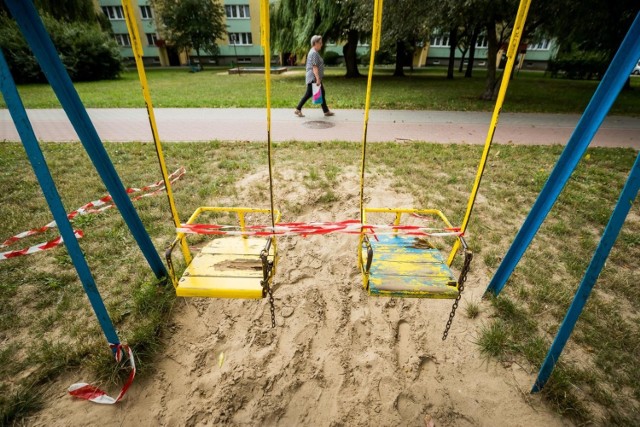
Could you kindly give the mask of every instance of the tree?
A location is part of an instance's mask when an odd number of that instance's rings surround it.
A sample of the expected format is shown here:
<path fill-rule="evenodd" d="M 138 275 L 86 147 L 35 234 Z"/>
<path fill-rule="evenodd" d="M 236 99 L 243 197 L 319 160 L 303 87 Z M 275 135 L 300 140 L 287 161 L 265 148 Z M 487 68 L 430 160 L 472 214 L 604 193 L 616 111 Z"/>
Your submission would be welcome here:
<path fill-rule="evenodd" d="M 477 25 L 472 27 L 470 36 L 469 41 L 469 50 L 468 63 L 467 68 L 465 72 L 465 78 L 471 78 L 474 66 L 476 45 L 480 34 L 480 27 L 481 26 Z"/>
<path fill-rule="evenodd" d="M 43 22 L 56 48 L 58 54 L 70 77 L 74 81 L 82 81 L 108 79 L 115 79 L 122 70 L 122 65 L 118 47 L 114 39 L 108 34 L 102 31 L 97 23 L 87 23 L 78 21 L 72 22 L 59 21 L 44 13 Z M 11 72 L 16 82 L 21 83 L 46 82 L 45 76 L 20 31 L 16 22 L 4 14 L 0 12 L 0 47 L 3 51 Z"/>
<path fill-rule="evenodd" d="M 447 72 L 447 78 L 452 79 L 454 75 L 455 52 L 458 48 L 462 53 L 460 62 L 459 71 L 463 69 L 465 56 L 469 51 L 468 64 L 465 77 L 471 77 L 474 63 L 476 42 L 484 26 L 484 8 L 489 6 L 485 0 L 428 0 L 430 12 L 428 18 L 429 26 L 439 30 L 442 34 L 445 30 L 449 35 L 450 50 L 449 55 L 449 66 Z"/>
<path fill-rule="evenodd" d="M 559 0 L 548 4 L 543 28 L 557 38 L 560 44 L 560 50 L 566 51 L 576 49 L 587 52 L 601 52 L 606 54 L 608 60 L 612 60 L 636 15 L 640 10 L 640 3 L 636 0 L 584 0 L 577 2 L 566 0 Z"/>
<path fill-rule="evenodd" d="M 216 54 L 218 50 L 217 40 L 226 37 L 226 27 L 224 21 L 225 12 L 223 7 L 217 0 L 151 0 L 160 22 L 160 31 L 164 39 L 170 44 L 181 50 L 188 52 L 195 49 L 198 62 L 202 69 L 201 51 L 211 54 Z"/>
<path fill-rule="evenodd" d="M 93 23 L 97 22 L 97 14 L 103 15 L 102 12 L 97 12 L 93 0 L 66 0 L 62 1 L 56 0 L 36 0 L 35 4 L 40 12 L 48 14 L 58 20 L 69 21 L 91 22 Z"/>
<path fill-rule="evenodd" d="M 282 52 L 295 52 L 301 56 L 307 53 L 310 47 L 309 43 L 312 36 L 316 34 L 322 35 L 324 40 L 346 40 L 343 50 L 347 78 L 360 76 L 357 64 L 357 45 L 361 36 L 371 32 L 372 7 L 371 2 L 364 0 L 280 0 L 271 5 L 271 35 L 273 47 Z"/>
<path fill-rule="evenodd" d="M 610 63 L 620 46 L 634 19 L 640 11 L 640 3 L 636 0 L 584 0 L 577 2 L 566 0 L 558 0 L 551 2 L 546 0 L 547 6 L 541 13 L 542 18 L 540 27 L 543 32 L 552 36 L 559 42 L 559 55 L 573 55 L 577 57 L 601 57 L 605 67 Z M 628 78 L 625 88 L 630 89 L 630 82 Z"/>
<path fill-rule="evenodd" d="M 465 2 L 453 1 L 441 2 L 436 5 L 437 15 L 441 22 L 440 27 L 448 29 L 449 35 L 449 58 L 447 72 L 447 79 L 454 79 L 454 74 L 455 54 L 461 40 L 461 36 L 465 33 L 464 22 Z M 461 64 L 464 61 L 462 57 Z"/>
<path fill-rule="evenodd" d="M 73 81 L 85 81 L 117 78 L 122 70 L 122 62 L 117 45 L 110 30 L 110 26 L 104 14 L 95 7 L 93 0 L 36 0 L 34 3 L 53 42 L 65 68 Z M 14 20 L 10 18 L 4 2 L 0 2 L 0 47 L 4 50 L 5 56 L 14 79 L 19 83 L 45 82 L 46 78 Z M 105 30 L 103 25 L 106 20 L 109 30 Z"/>
<path fill-rule="evenodd" d="M 93 0 L 35 0 L 34 3 L 40 15 L 48 15 L 59 21 L 72 22 L 81 22 L 87 24 L 99 23 L 103 31 L 111 34 L 111 27 L 108 18 L 97 8 Z M 0 1 L 0 14 L 10 15 L 8 9 L 2 1 Z"/>
<path fill-rule="evenodd" d="M 389 47 L 395 47 L 396 57 L 394 76 L 404 76 L 403 68 L 408 60 L 413 61 L 408 55 L 413 53 L 417 42 L 422 41 L 428 38 L 429 32 L 427 24 L 427 18 L 431 9 L 429 2 L 422 0 L 398 0 L 384 2 L 384 11 L 382 19 L 383 27 L 381 45 Z M 406 12 L 411 10 L 411 14 Z"/>

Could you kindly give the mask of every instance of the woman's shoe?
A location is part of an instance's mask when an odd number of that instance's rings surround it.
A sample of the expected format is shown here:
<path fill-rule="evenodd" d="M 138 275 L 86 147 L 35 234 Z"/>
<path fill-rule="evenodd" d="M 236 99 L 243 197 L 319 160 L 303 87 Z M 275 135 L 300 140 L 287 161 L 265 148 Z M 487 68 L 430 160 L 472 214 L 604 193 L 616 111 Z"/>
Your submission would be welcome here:
<path fill-rule="evenodd" d="M 304 117 L 304 115 L 300 110 L 296 109 L 295 108 L 294 113 L 295 115 L 299 117 Z"/>
<path fill-rule="evenodd" d="M 335 114 L 333 112 L 329 111 L 327 112 L 326 113 L 325 111 L 324 116 L 334 116 Z"/>

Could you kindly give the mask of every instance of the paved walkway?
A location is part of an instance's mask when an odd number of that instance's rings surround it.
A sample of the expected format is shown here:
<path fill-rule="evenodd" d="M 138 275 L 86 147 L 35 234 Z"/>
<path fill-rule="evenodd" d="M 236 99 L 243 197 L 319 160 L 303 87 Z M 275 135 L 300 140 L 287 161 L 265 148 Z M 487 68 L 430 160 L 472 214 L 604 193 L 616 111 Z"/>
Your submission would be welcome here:
<path fill-rule="evenodd" d="M 375 110 L 370 113 L 368 133 L 368 141 L 393 141 L 416 140 L 446 143 L 484 144 L 492 113 L 389 110 Z M 261 141 L 266 140 L 266 109 L 214 109 L 208 108 L 190 109 L 156 108 L 155 111 L 161 142 L 224 140 Z M 363 110 L 335 110 L 336 116 L 324 117 L 320 109 L 309 105 L 304 111 L 306 118 L 294 117 L 292 109 L 272 109 L 272 141 L 324 141 L 339 140 L 360 142 L 362 137 Z M 580 118 L 579 114 L 528 114 L 502 113 L 494 139 L 495 143 L 533 144 L 538 145 L 566 143 Z M 102 141 L 153 141 L 146 109 L 87 109 Z M 640 118 L 610 116 L 604 121 L 590 146 L 629 147 L 640 150 Z M 32 109 L 28 114 L 37 137 L 42 141 L 78 141 L 78 138 L 62 109 Z M 8 111 L 4 108 L 0 113 L 0 141 L 20 141 Z"/>

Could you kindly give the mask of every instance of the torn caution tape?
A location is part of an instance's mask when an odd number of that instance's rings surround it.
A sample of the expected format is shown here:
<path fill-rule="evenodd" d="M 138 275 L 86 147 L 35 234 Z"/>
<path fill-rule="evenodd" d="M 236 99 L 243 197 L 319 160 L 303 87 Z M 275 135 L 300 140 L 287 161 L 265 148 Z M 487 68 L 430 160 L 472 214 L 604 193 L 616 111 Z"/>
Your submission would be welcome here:
<path fill-rule="evenodd" d="M 304 223 L 296 222 L 275 224 L 275 227 L 264 225 L 252 225 L 242 228 L 238 226 L 210 224 L 182 224 L 177 228 L 177 232 L 193 234 L 261 236 L 282 235 L 318 235 L 335 233 L 354 234 L 360 234 L 364 232 L 368 234 L 399 234 L 436 237 L 459 236 L 463 234 L 459 227 L 447 228 L 432 228 L 416 225 L 383 225 L 363 224 L 357 220 L 347 220 L 336 222 L 318 222 Z"/>
<path fill-rule="evenodd" d="M 109 344 L 109 347 L 115 352 L 114 357 L 119 364 L 122 361 L 125 351 L 128 357 L 131 370 L 127 379 L 120 392 L 116 398 L 110 397 L 107 393 L 92 385 L 85 383 L 76 383 L 71 385 L 68 389 L 70 395 L 77 398 L 101 404 L 115 404 L 123 398 L 135 378 L 136 370 L 135 362 L 133 352 L 129 346 L 124 344 Z"/>
<path fill-rule="evenodd" d="M 112 199 L 111 195 L 106 195 L 100 199 L 90 202 L 75 210 L 67 214 L 67 218 L 72 221 L 77 216 L 89 214 L 100 213 L 115 206 Z M 0 253 L 0 261 L 19 256 L 31 254 L 53 248 L 62 244 L 63 240 L 60 236 L 50 241 L 34 245 L 28 248 Z M 36 228 L 19 233 L 7 239 L 0 244 L 0 249 L 8 246 L 24 238 L 40 234 L 57 227 L 56 221 L 51 222 L 39 228 Z M 162 179 L 159 181 L 141 188 L 126 188 L 127 194 L 143 193 L 131 198 L 132 201 L 136 201 L 144 197 L 154 196 L 165 189 Z M 173 183 L 183 176 L 186 172 L 185 167 L 181 167 L 169 176 L 169 181 Z M 85 234 L 80 230 L 74 230 L 76 238 L 82 238 Z"/>
<path fill-rule="evenodd" d="M 24 255 L 26 255 L 42 251 L 53 248 L 63 243 L 63 239 L 60 235 L 59 237 L 47 242 L 29 247 L 24 249 L 11 251 L 0 253 L 0 260 L 2 260 Z M 78 238 L 82 238 L 85 234 L 80 230 L 74 230 L 74 235 Z"/>

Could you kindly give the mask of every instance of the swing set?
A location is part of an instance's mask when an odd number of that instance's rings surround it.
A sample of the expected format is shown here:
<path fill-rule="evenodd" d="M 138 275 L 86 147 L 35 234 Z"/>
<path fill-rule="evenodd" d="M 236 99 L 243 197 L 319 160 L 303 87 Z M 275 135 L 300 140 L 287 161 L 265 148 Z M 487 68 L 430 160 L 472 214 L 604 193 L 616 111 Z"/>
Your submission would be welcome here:
<path fill-rule="evenodd" d="M 15 0 L 4 0 L 31 48 L 85 148 L 156 277 L 170 277 L 178 296 L 257 299 L 269 296 L 272 323 L 275 327 L 272 286 L 277 264 L 276 236 L 290 234 L 323 234 L 339 232 L 359 235 L 358 264 L 362 274 L 364 288 L 373 296 L 440 298 L 455 299 L 443 337 L 446 338 L 462 293 L 472 257 L 464 237 L 485 167 L 531 0 L 521 0 L 507 52 L 507 61 L 482 155 L 462 225 L 454 228 L 440 210 L 387 207 L 364 207 L 364 200 L 367 130 L 375 51 L 379 48 L 383 0 L 374 0 L 374 23 L 364 116 L 360 189 L 360 219 L 329 223 L 281 223 L 281 213 L 274 208 L 271 135 L 269 1 L 261 0 L 261 39 L 265 57 L 267 145 L 270 198 L 270 208 L 225 207 L 199 207 L 184 225 L 179 219 L 159 137 L 142 59 L 142 49 L 130 0 L 122 0 L 159 162 L 177 235 L 166 252 L 168 271 L 164 267 L 125 190 L 32 3 Z M 499 294 L 601 124 L 640 55 L 640 12 L 638 14 L 533 207 L 485 292 Z M 132 369 L 129 380 L 115 400 L 87 384 L 74 384 L 72 393 L 98 403 L 116 403 L 124 394 L 136 374 L 132 350 L 125 344 L 121 344 L 73 231 L 4 57 L 0 51 L 0 88 L 56 223 L 97 318 L 117 361 L 128 353 Z M 631 171 L 590 265 L 541 369 L 532 392 L 541 391 L 557 361 L 640 188 L 640 154 Z M 438 250 L 418 239 L 427 236 L 454 236 L 456 240 L 446 260 Z M 191 233 L 220 235 L 193 257 L 187 244 L 186 235 Z M 238 226 L 223 226 L 197 223 L 204 213 L 236 215 Z M 405 218 L 414 216 L 435 218 L 444 225 L 438 229 L 402 223 Z M 172 262 L 172 253 L 179 245 L 187 266 L 179 279 Z M 391 225 L 367 224 L 367 215 L 392 214 L 394 219 Z M 457 280 L 449 267 L 460 247 L 463 252 L 463 266 Z M 248 216 L 266 216 L 271 218 L 271 226 L 247 225 Z"/>
<path fill-rule="evenodd" d="M 165 254 L 171 280 L 178 296 L 253 299 L 269 297 L 273 327 L 275 323 L 272 288 L 278 260 L 276 235 L 296 233 L 301 234 L 323 234 L 335 232 L 356 233 L 360 235 L 357 257 L 364 289 L 372 296 L 450 299 L 455 300 L 443 337 L 446 338 L 460 300 L 473 255 L 466 242 L 464 236 L 486 164 L 487 157 L 515 59 L 530 1 L 523 0 L 518 12 L 507 55 L 508 59 L 502 85 L 462 226 L 455 228 L 440 210 L 399 207 L 369 207 L 364 205 L 367 135 L 375 54 L 380 46 L 383 0 L 375 0 L 372 39 L 365 103 L 360 171 L 360 219 L 335 223 L 305 224 L 280 222 L 281 213 L 274 208 L 274 196 L 271 130 L 271 91 L 269 7 L 269 0 L 262 0 L 260 9 L 261 37 L 265 66 L 267 149 L 270 208 L 230 207 L 198 207 L 185 224 L 180 222 L 161 145 L 156 128 L 152 105 L 142 60 L 142 50 L 130 0 L 123 0 L 125 17 L 128 26 L 140 79 L 150 119 L 157 153 L 177 234 Z M 198 222 L 203 213 L 234 214 L 237 220 L 237 226 L 223 226 Z M 217 234 L 218 238 L 212 240 L 193 256 L 187 243 L 187 234 Z M 454 236 L 456 240 L 447 258 L 424 237 Z M 181 277 L 177 275 L 172 254 L 179 245 L 186 267 Z M 428 228 L 405 223 L 406 219 L 417 217 L 441 223 L 439 228 Z M 247 226 L 247 215 L 270 217 L 272 226 Z M 393 215 L 392 225 L 367 224 L 367 216 Z M 460 247 L 463 255 L 462 267 L 457 279 L 450 267 Z"/>

